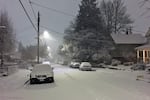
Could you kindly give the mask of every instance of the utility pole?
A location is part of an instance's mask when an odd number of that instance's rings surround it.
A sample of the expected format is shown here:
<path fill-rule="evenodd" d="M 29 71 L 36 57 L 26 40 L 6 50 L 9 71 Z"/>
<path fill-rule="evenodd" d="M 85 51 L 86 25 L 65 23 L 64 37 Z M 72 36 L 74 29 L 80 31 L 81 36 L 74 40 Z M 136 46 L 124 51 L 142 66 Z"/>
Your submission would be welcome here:
<path fill-rule="evenodd" d="M 37 22 L 38 31 L 37 44 L 37 63 L 39 63 L 39 48 L 40 36 L 40 13 L 38 11 L 38 24 Z"/>

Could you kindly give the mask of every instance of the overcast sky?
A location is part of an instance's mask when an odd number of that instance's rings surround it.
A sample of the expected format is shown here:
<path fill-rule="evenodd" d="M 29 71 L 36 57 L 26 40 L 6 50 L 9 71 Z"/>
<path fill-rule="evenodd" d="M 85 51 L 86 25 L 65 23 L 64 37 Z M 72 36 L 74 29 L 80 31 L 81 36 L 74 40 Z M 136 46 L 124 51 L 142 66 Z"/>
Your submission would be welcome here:
<path fill-rule="evenodd" d="M 15 28 L 17 35 L 17 39 L 23 43 L 23 44 L 27 45 L 31 44 L 36 43 L 36 38 L 37 34 L 33 28 L 31 24 L 27 18 L 20 4 L 19 5 L 19 0 L 0 0 L 0 10 L 6 10 L 11 18 Z M 50 46 L 51 45 L 57 44 L 55 46 L 59 44 L 59 43 L 62 39 L 63 34 L 64 30 L 74 18 L 75 17 L 65 15 L 51 11 L 51 10 L 44 9 L 33 5 L 35 12 L 40 11 L 41 17 L 41 24 L 42 26 L 46 26 L 48 29 L 45 30 L 48 30 L 49 31 L 51 35 L 54 39 L 53 41 L 48 41 L 50 42 Z M 144 35 L 150 25 L 150 17 L 148 17 L 150 14 L 144 14 L 142 17 L 143 11 L 144 13 L 144 8 L 140 8 L 139 5 L 140 0 L 124 0 L 125 4 L 127 7 L 128 12 L 131 16 L 131 17 L 135 22 L 133 26 L 135 31 L 132 32 L 135 33 L 139 33 Z M 39 3 L 45 6 L 49 7 L 68 13 L 72 15 L 76 15 L 79 8 L 78 7 L 79 4 L 81 0 L 30 0 L 38 3 Z M 35 24 L 36 22 L 36 20 L 35 20 L 30 6 L 28 0 L 22 0 L 23 3 L 28 12 L 32 19 Z M 41 28 L 41 34 L 45 29 Z M 51 30 L 59 32 L 59 33 L 52 32 Z"/>

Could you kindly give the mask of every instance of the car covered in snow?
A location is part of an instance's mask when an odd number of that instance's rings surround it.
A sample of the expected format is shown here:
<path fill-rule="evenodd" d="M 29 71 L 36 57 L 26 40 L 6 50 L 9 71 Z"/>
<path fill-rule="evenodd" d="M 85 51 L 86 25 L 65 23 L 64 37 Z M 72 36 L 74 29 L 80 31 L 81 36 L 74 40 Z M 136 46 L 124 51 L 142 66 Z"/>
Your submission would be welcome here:
<path fill-rule="evenodd" d="M 150 73 L 150 64 L 146 64 L 146 72 Z"/>
<path fill-rule="evenodd" d="M 45 82 L 43 81 L 48 82 L 54 82 L 54 78 L 53 67 L 52 69 L 51 65 L 47 64 L 38 64 L 34 66 L 31 73 L 30 74 L 30 84 L 41 82 Z"/>
<path fill-rule="evenodd" d="M 92 69 L 92 64 L 91 66 L 90 62 L 82 62 L 79 68 L 79 70 L 86 71 L 91 71 Z"/>
<path fill-rule="evenodd" d="M 47 64 L 51 65 L 50 61 L 43 61 L 42 64 Z"/>
<path fill-rule="evenodd" d="M 71 62 L 70 67 L 73 68 L 79 68 L 80 64 L 80 62 Z"/>

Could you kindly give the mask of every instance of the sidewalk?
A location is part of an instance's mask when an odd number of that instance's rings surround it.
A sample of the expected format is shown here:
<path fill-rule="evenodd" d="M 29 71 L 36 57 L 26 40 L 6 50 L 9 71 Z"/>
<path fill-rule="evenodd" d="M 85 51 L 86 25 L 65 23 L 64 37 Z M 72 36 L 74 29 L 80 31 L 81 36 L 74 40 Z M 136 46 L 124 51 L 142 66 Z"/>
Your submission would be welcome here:
<path fill-rule="evenodd" d="M 131 69 L 129 68 L 133 67 L 131 65 L 129 66 L 120 65 L 116 66 L 109 65 L 105 68 L 117 70 L 126 70 L 130 71 Z"/>
<path fill-rule="evenodd" d="M 2 69 L 1 67 L 0 72 L 0 77 L 5 76 L 11 75 L 12 74 L 16 72 L 18 68 L 18 65 L 10 65 L 10 64 L 6 66 Z"/>

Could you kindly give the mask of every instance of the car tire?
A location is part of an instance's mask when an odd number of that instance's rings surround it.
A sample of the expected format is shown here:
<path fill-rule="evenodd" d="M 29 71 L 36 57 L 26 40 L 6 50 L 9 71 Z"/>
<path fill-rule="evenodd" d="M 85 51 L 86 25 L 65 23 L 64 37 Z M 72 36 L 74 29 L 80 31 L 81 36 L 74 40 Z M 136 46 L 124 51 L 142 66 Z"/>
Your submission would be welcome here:
<path fill-rule="evenodd" d="M 30 79 L 30 84 L 35 84 L 35 81 L 32 79 Z"/>
<path fill-rule="evenodd" d="M 49 77 L 47 81 L 49 83 L 53 83 L 54 81 L 54 77 Z"/>
<path fill-rule="evenodd" d="M 54 77 L 51 77 L 51 82 L 54 82 Z"/>

